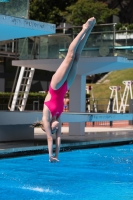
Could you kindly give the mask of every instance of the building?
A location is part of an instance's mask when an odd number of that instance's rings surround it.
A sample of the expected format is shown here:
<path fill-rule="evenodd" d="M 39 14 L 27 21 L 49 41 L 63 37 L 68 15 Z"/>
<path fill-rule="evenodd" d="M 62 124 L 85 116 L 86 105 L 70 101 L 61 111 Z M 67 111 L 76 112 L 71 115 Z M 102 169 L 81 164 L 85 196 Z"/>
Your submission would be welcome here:
<path fill-rule="evenodd" d="M 0 41 L 0 92 L 11 92 L 12 90 L 13 85 L 17 69 L 17 67 L 11 67 L 12 65 L 12 60 L 17 59 L 18 59 L 18 52 L 21 53 L 21 57 L 23 53 L 20 51 L 24 51 L 26 50 L 22 48 L 23 45 L 25 49 L 25 47 L 23 42 L 26 41 L 26 39 L 20 40 L 15 38 L 8 40 Z M 5 15 L 23 18 L 24 19 L 28 19 L 29 4 L 29 0 L 10 0 L 10 1 L 6 3 L 4 2 L 0 2 L 0 13 L 1 15 Z M 54 72 L 50 72 L 43 70 L 36 70 L 35 74 L 34 75 L 31 87 L 31 92 L 35 92 L 40 91 L 47 90 L 49 85 L 49 82 L 53 73 Z M 30 46 L 34 38 L 30 38 L 29 40 L 28 38 L 26 43 Z"/>

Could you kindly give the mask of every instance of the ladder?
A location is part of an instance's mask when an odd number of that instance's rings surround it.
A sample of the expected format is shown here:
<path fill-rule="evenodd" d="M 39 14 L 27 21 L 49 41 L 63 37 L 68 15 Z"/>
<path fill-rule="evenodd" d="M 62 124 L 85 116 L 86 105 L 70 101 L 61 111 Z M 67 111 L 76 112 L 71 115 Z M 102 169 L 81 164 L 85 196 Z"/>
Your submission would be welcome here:
<path fill-rule="evenodd" d="M 114 111 L 118 113 L 119 112 L 118 97 L 118 92 L 120 92 L 121 88 L 120 86 L 110 86 L 109 88 L 111 91 L 110 99 L 113 99 L 113 106 L 112 111 Z M 107 113 L 110 112 L 110 102 L 111 104 L 110 100 L 109 100 L 107 108 Z M 120 97 L 121 99 L 121 95 L 120 93 Z"/>
<path fill-rule="evenodd" d="M 121 110 L 124 114 L 126 110 L 127 105 L 128 106 L 130 105 L 128 104 L 127 104 L 128 98 L 130 94 L 130 99 L 132 99 L 133 98 L 132 91 L 133 81 L 132 80 L 128 80 L 126 81 L 121 82 L 125 85 L 125 87 L 124 92 L 122 97 L 120 106 L 119 111 L 120 114 Z"/>
<path fill-rule="evenodd" d="M 28 95 L 30 90 L 33 77 L 34 76 L 35 68 L 29 68 L 22 66 L 20 70 L 20 74 L 18 71 L 17 74 L 19 73 L 18 81 L 16 76 L 15 78 L 14 85 L 12 91 L 12 95 L 10 97 L 9 104 L 8 102 L 8 107 L 10 111 L 15 111 L 16 109 L 20 111 L 24 111 L 26 106 L 27 98 L 28 100 Z M 16 84 L 16 88 L 14 87 L 15 85 Z M 15 82 L 17 81 L 17 85 Z M 15 90 L 13 93 L 14 88 Z"/>

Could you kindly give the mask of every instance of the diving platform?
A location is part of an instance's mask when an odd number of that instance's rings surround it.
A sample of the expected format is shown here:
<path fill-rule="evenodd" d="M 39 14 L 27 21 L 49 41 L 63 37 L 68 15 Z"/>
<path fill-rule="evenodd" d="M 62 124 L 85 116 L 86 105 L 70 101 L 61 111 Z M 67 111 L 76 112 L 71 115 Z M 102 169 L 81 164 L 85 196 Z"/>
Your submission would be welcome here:
<path fill-rule="evenodd" d="M 0 124 L 0 141 L 3 142 L 7 141 L 28 140 L 33 140 L 34 138 L 34 129 L 30 127 L 31 124 L 42 119 L 42 112 L 33 111 L 29 112 L 30 111 L 19 112 L 13 111 L 15 112 L 5 111 L 0 111 L 0 119 L 1 117 Z M 75 112 L 71 112 L 65 113 L 64 111 L 61 116 L 61 121 L 64 122 L 68 122 L 69 124 L 69 135 L 72 136 L 82 136 L 85 134 L 83 126 L 83 130 L 81 124 L 85 124 L 85 122 L 89 122 L 108 121 L 129 120 L 133 120 L 133 113 L 122 114 L 120 113 L 114 114 L 116 113 L 87 113 L 81 112 L 83 113 Z"/>
<path fill-rule="evenodd" d="M 114 57 L 80 57 L 78 65 L 77 74 L 78 75 L 84 75 L 82 76 L 92 75 L 100 73 L 108 72 L 112 71 L 125 69 L 133 67 L 133 60 L 129 60 L 126 58 L 122 57 L 118 57 L 112 56 Z M 12 63 L 13 66 L 24 66 L 29 68 L 33 67 L 32 68 L 43 70 L 53 71 L 53 72 L 57 70 L 57 69 L 60 65 L 62 63 L 63 59 L 36 59 L 32 60 L 13 60 Z"/>
<path fill-rule="evenodd" d="M 1 26 L 0 35 L 0 41 L 20 38 L 24 38 L 34 36 L 46 35 L 50 34 L 54 34 L 56 29 L 56 28 L 55 24 L 46 23 L 44 22 L 40 22 L 23 18 L 16 17 L 4 15 L 0 15 L 0 28 Z"/>
<path fill-rule="evenodd" d="M 63 112 L 61 116 L 61 122 L 69 122 L 67 123 L 76 122 L 76 123 L 83 122 L 94 122 L 107 121 L 132 120 L 133 120 L 133 113 L 94 113 L 87 113 L 81 112 L 83 113 L 75 112 Z M 21 125 L 25 124 L 26 125 L 30 125 L 33 123 L 42 119 L 42 112 L 34 111 L 25 111 L 21 112 L 17 111 L 12 112 L 8 111 L 0 111 L 0 118 L 1 118 L 0 122 L 0 126 L 5 125 Z"/>

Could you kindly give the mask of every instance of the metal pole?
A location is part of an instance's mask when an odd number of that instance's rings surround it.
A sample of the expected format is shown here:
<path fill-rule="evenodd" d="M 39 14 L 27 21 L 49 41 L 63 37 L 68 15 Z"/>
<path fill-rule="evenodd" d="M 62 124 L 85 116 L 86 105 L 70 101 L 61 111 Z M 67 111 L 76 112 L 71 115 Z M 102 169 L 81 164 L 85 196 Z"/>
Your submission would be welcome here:
<path fill-rule="evenodd" d="M 115 38 L 116 34 L 115 31 L 116 33 L 115 26 L 116 24 L 113 24 L 113 56 L 115 56 Z"/>
<path fill-rule="evenodd" d="M 113 113 L 113 98 L 110 98 L 110 113 Z M 113 121 L 110 121 L 110 127 L 112 127 L 113 123 Z"/>
<path fill-rule="evenodd" d="M 130 99 L 129 104 L 129 113 L 133 113 L 133 99 Z M 131 120 L 129 120 L 129 125 L 133 125 L 133 119 Z"/>

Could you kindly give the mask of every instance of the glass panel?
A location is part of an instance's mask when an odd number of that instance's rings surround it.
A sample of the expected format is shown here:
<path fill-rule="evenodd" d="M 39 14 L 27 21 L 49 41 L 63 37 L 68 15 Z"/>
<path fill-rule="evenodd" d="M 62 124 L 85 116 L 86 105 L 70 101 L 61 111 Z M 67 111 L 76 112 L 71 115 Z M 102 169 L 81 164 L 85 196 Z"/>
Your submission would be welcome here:
<path fill-rule="evenodd" d="M 115 46 L 115 50 L 116 56 L 127 57 L 129 59 L 133 59 L 133 33 L 132 31 L 128 31 L 124 30 L 125 31 L 117 31 L 116 34 Z"/>
<path fill-rule="evenodd" d="M 93 29 L 93 30 L 90 35 L 82 52 L 81 56 L 84 57 L 91 57 L 108 56 L 113 56 L 114 54 L 114 28 L 113 24 L 108 24 L 110 25 L 96 25 Z M 74 28 L 73 32 L 75 37 L 80 30 L 79 28 Z"/>
<path fill-rule="evenodd" d="M 40 43 L 39 48 L 40 46 L 39 51 L 40 49 L 39 54 L 39 58 L 42 59 L 48 58 L 48 36 L 43 36 L 45 37 L 40 37 Z"/>
<path fill-rule="evenodd" d="M 65 57 L 67 53 L 68 48 L 70 44 L 72 41 L 72 35 L 61 35 L 58 37 L 59 49 L 59 58 L 65 58 Z"/>
<path fill-rule="evenodd" d="M 28 59 L 28 38 L 23 38 L 25 39 L 19 39 L 18 45 L 18 49 L 19 59 L 23 59 L 21 60 L 26 59 Z"/>
<path fill-rule="evenodd" d="M 28 18 L 29 2 L 29 0 L 11 0 L 8 2 L 0 2 L 0 14 L 12 16 L 24 18 Z"/>
<path fill-rule="evenodd" d="M 66 35 L 62 35 L 64 34 L 60 35 L 56 34 L 57 35 L 51 35 L 40 37 L 39 53 L 39 57 L 40 59 L 47 58 L 61 58 L 65 57 L 68 47 L 71 41 L 72 41 L 71 37 L 70 37 Z"/>
<path fill-rule="evenodd" d="M 100 25 L 96 26 L 90 35 L 82 52 L 81 56 L 84 57 L 95 57 L 116 56 L 121 56 L 126 57 L 130 59 L 133 59 L 133 35 L 132 31 L 115 31 L 115 27 L 113 23 L 109 25 Z M 52 35 L 38 37 L 33 39 L 31 38 L 28 39 L 27 43 L 23 44 L 25 40 L 20 39 L 21 43 L 20 45 L 19 43 L 19 52 L 23 59 L 36 59 L 57 58 L 63 58 L 66 56 L 68 49 L 69 46 L 72 41 L 76 36 L 81 29 L 81 27 L 74 27 L 71 31 L 67 30 L 67 34 L 62 34 L 61 31 L 56 34 Z"/>

